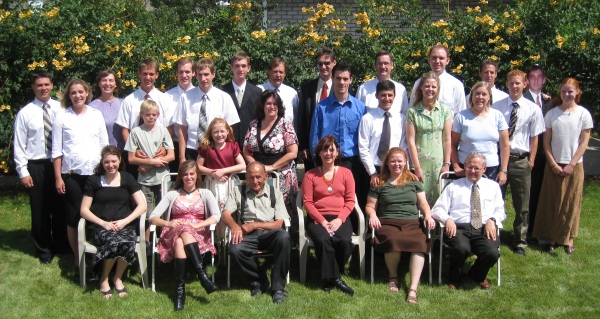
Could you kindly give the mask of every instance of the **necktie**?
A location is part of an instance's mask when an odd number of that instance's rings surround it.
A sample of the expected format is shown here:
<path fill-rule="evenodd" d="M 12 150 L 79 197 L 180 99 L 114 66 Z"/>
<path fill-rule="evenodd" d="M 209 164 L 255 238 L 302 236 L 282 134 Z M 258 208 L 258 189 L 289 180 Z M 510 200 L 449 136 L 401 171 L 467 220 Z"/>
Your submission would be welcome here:
<path fill-rule="evenodd" d="M 474 183 L 472 187 L 471 200 L 471 224 L 473 228 L 478 229 L 482 227 L 482 222 L 481 205 L 478 183 Z"/>
<path fill-rule="evenodd" d="M 238 103 L 238 107 L 241 107 L 243 98 L 243 90 L 240 88 L 238 88 L 236 96 Z"/>
<path fill-rule="evenodd" d="M 45 103 L 43 105 L 43 113 L 44 133 L 46 152 L 50 152 L 52 148 L 52 126 L 51 119 L 49 111 L 50 107 L 49 104 Z"/>
<path fill-rule="evenodd" d="M 539 107 L 543 107 L 542 106 L 540 98 L 541 93 L 542 94 L 541 91 L 539 95 L 537 95 L 536 103 Z"/>
<path fill-rule="evenodd" d="M 513 102 L 512 104 L 513 108 L 510 115 L 509 124 L 509 137 L 510 139 L 513 135 L 516 128 L 516 126 L 518 119 L 517 110 L 518 112 L 519 105 L 517 102 Z"/>
<path fill-rule="evenodd" d="M 198 140 L 199 141 L 201 140 L 207 130 L 208 124 L 206 109 L 207 105 L 207 96 L 205 93 L 202 98 L 201 103 L 199 118 Z"/>
<path fill-rule="evenodd" d="M 377 153 L 377 155 L 383 163 L 383 159 L 387 151 L 389 150 L 390 146 L 391 131 L 391 127 L 389 119 L 391 115 L 388 111 L 384 113 L 385 117 L 383 125 L 381 137 L 378 148 Z"/>
<path fill-rule="evenodd" d="M 321 101 L 328 97 L 328 87 L 326 81 L 323 85 L 321 94 L 319 102 L 320 101 Z"/>
<path fill-rule="evenodd" d="M 144 100 L 146 100 L 150 99 L 150 95 L 147 93 L 144 98 Z"/>

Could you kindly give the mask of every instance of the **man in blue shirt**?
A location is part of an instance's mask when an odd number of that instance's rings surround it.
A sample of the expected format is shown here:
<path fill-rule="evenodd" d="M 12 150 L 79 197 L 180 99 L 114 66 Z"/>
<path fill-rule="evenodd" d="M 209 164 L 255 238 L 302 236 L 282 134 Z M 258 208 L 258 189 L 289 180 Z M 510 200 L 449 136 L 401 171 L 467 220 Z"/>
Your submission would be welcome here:
<path fill-rule="evenodd" d="M 313 115 L 310 134 L 310 149 L 313 157 L 319 156 L 313 152 L 317 144 L 320 139 L 328 135 L 333 135 L 338 141 L 340 148 L 340 165 L 351 170 L 354 175 L 357 195 L 360 207 L 364 208 L 368 189 L 368 175 L 359 157 L 358 140 L 358 131 L 360 122 L 363 116 L 366 112 L 366 107 L 364 103 L 349 94 L 349 89 L 352 83 L 351 66 L 344 62 L 338 62 L 332 70 L 333 76 L 333 94 L 320 102 L 316 107 Z"/>

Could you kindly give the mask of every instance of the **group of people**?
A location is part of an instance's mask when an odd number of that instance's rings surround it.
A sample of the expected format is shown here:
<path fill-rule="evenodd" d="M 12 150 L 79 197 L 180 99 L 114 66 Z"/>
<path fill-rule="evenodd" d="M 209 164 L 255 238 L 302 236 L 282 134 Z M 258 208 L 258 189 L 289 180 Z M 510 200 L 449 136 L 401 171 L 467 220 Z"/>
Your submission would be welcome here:
<path fill-rule="evenodd" d="M 507 74 L 508 95 L 495 87 L 498 65 L 494 60 L 483 60 L 480 69 L 481 81 L 476 83 L 466 97 L 463 83 L 445 71 L 450 59 L 446 46 L 432 46 L 428 59 L 431 70 L 415 82 L 409 103 L 406 87 L 390 78 L 394 65 L 392 54 L 383 50 L 375 56 L 376 78 L 360 85 L 354 97 L 352 66 L 337 60 L 333 51 L 324 47 L 315 54 L 319 77 L 301 84 L 300 93 L 283 83 L 288 67 L 277 57 L 268 65 L 268 81 L 256 87 L 245 80 L 251 69 L 249 56 L 241 51 L 231 58 L 232 80 L 219 88 L 212 86 L 216 73 L 212 59 L 180 59 L 176 65 L 178 85 L 164 94 L 155 88 L 159 65 L 153 60 L 143 60 L 139 68 L 140 88 L 122 100 L 114 95 L 122 88 L 114 71 L 100 71 L 95 83 L 96 100 L 88 83 L 75 78 L 67 84 L 61 103 L 51 99 L 52 80 L 48 72 L 33 72 L 31 82 L 36 98 L 20 110 L 15 121 L 15 164 L 23 185 L 30 191 L 33 239 L 41 262 L 51 264 L 55 250 L 52 239 L 61 232 L 51 228 L 51 219 L 60 220 L 62 212 L 53 203 L 60 194 L 64 200 L 68 241 L 76 254 L 79 217 L 87 219 L 91 242 L 98 247 L 96 262 L 101 271 L 100 290 L 105 298 L 111 298 L 110 271 L 116 265 L 112 283 L 120 298 L 128 293 L 120 277 L 134 257 L 135 220 L 148 210 L 150 223 L 163 227 L 158 248 L 162 262 L 174 261 L 176 282 L 175 310 L 184 309 L 186 264 L 189 260 L 208 294 L 218 289 L 203 270 L 204 253 L 217 253 L 206 227 L 221 222 L 231 229 L 230 254 L 246 274 L 254 297 L 270 290 L 274 302 L 281 303 L 287 298 L 286 281 L 297 224 L 296 199 L 299 192 L 295 161 L 304 163 L 306 173 L 302 182 L 302 202 L 307 215 L 307 232 L 315 244 L 324 292 L 336 288 L 351 296 L 356 292 L 340 278 L 352 250 L 352 212 L 357 204 L 365 211 L 369 226 L 375 230 L 374 247 L 384 255 L 389 274 L 388 287 L 393 293 L 399 290 L 397 269 L 402 252 L 410 252 L 410 282 L 405 301 L 416 304 L 418 283 L 428 249 L 424 231 L 442 223 L 451 252 L 449 286 L 456 289 L 462 281 L 461 266 L 471 251 L 479 257 L 467 275 L 486 290 L 490 285 L 485 275 L 499 258 L 497 230 L 505 218 L 503 194 L 510 183 L 515 211 L 513 250 L 522 256 L 532 236 L 554 249 L 561 244 L 568 255 L 574 252 L 573 240 L 577 235 L 583 185 L 582 156 L 586 149 L 592 126 L 591 114 L 578 103 L 582 92 L 574 77 L 562 81 L 559 95 L 553 100 L 541 91 L 545 78 L 543 67 L 534 64 L 527 73 L 515 69 Z M 258 250 L 275 254 L 271 282 L 253 257 Z M 162 177 L 175 170 L 179 173 L 171 191 L 161 198 Z M 439 175 L 452 170 L 457 179 L 440 194 Z M 237 173 L 245 170 L 245 183 L 232 187 Z M 266 182 L 273 173 L 279 183 L 271 186 Z M 292 220 L 289 233 L 282 228 L 286 219 Z M 211 190 L 202 189 L 202 174 Z"/>

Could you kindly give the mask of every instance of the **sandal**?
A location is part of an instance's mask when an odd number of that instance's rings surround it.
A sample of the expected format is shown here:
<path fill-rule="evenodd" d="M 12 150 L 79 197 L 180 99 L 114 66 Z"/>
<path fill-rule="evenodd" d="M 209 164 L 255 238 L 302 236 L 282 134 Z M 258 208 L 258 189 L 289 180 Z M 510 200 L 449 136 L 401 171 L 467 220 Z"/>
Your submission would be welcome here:
<path fill-rule="evenodd" d="M 100 291 L 103 296 L 105 300 L 107 300 L 111 299 L 112 295 L 112 290 L 110 289 L 106 291 L 104 291 L 100 290 Z"/>
<path fill-rule="evenodd" d="M 398 292 L 398 278 L 396 277 L 390 277 L 388 280 L 388 289 L 392 292 Z"/>
<path fill-rule="evenodd" d="M 117 289 L 115 288 L 116 291 L 119 297 L 125 297 L 127 294 L 127 289 L 128 288 L 124 287 L 121 289 Z"/>
<path fill-rule="evenodd" d="M 406 298 L 406 302 L 412 304 L 417 304 L 417 291 L 414 289 L 409 289 Z M 411 292 L 414 292 L 415 295 L 413 296 L 410 295 Z"/>

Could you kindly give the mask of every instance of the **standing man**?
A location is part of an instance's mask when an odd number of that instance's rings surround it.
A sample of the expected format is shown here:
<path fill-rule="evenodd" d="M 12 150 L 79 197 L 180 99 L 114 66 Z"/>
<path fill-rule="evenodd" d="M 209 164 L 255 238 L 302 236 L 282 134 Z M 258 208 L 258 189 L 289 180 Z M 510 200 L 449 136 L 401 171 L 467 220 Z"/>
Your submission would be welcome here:
<path fill-rule="evenodd" d="M 510 153 L 508 166 L 507 181 L 503 188 L 504 193 L 506 185 L 510 184 L 515 217 L 513 226 L 514 234 L 513 252 L 524 256 L 527 245 L 527 237 L 529 210 L 531 175 L 531 169 L 534 165 L 538 146 L 538 136 L 546 130 L 541 110 L 532 102 L 523 97 L 523 91 L 526 85 L 526 74 L 518 69 L 508 72 L 506 85 L 509 90 L 509 97 L 495 103 L 491 106 L 502 113 L 509 124 Z"/>
<path fill-rule="evenodd" d="M 310 138 L 310 148 L 313 158 L 319 155 L 315 153 L 315 148 L 319 140 L 328 135 L 333 135 L 339 143 L 340 149 L 340 165 L 351 170 L 355 179 L 355 183 L 356 193 L 358 197 L 359 205 L 364 208 L 368 191 L 369 179 L 368 175 L 360 159 L 358 146 L 359 126 L 361 120 L 366 111 L 366 106 L 361 101 L 350 95 L 348 91 L 352 81 L 351 66 L 344 62 L 339 62 L 333 69 L 333 87 L 334 93 L 321 102 L 316 106 L 312 120 Z"/>
<path fill-rule="evenodd" d="M 295 119 L 297 108 L 299 101 L 297 91 L 288 85 L 283 84 L 283 82 L 287 73 L 287 66 L 283 60 L 277 57 L 271 60 L 268 66 L 268 81 L 257 86 L 263 90 L 263 91 L 269 89 L 278 93 L 282 100 L 285 110 L 285 117 L 295 124 Z"/>
<path fill-rule="evenodd" d="M 455 115 L 466 108 L 465 91 L 463 83 L 455 77 L 446 72 L 446 68 L 450 61 L 450 55 L 447 48 L 442 45 L 436 45 L 431 48 L 428 61 L 432 71 L 440 78 L 439 101 L 450 108 Z M 414 95 L 419 86 L 420 79 L 415 82 L 411 95 L 411 102 L 414 98 Z"/>
<path fill-rule="evenodd" d="M 53 84 L 50 74 L 44 71 L 38 71 L 31 74 L 31 85 L 35 95 L 34 100 L 27 104 L 17 113 L 14 125 L 14 159 L 21 183 L 28 191 L 30 199 L 31 216 L 31 232 L 39 260 L 43 264 L 50 264 L 54 256 L 56 245 L 62 244 L 62 240 L 66 239 L 64 231 L 66 223 L 65 219 L 58 216 L 62 209 L 58 193 L 56 192 L 54 178 L 54 169 L 51 160 L 52 138 L 52 127 L 56 114 L 63 111 L 59 101 L 51 99 Z M 62 220 L 62 225 L 52 226 Z M 62 232 L 57 230 L 62 228 Z"/>
<path fill-rule="evenodd" d="M 374 187 L 379 185 L 379 179 L 380 167 L 384 157 L 388 150 L 393 147 L 401 147 L 407 151 L 407 146 L 404 129 L 405 125 L 405 118 L 403 114 L 391 111 L 393 107 L 395 99 L 395 86 L 393 82 L 389 80 L 385 80 L 377 83 L 376 88 L 376 94 L 379 105 L 377 109 L 369 109 L 360 122 L 358 146 L 361 160 L 370 178 L 370 186 Z"/>
<path fill-rule="evenodd" d="M 467 275 L 483 289 L 489 289 L 491 285 L 486 278 L 490 268 L 496 263 L 500 255 L 499 248 L 499 239 L 497 235 L 497 228 L 502 228 L 502 221 L 506 218 L 500 186 L 497 182 L 482 177 L 486 169 L 485 155 L 477 152 L 472 152 L 465 158 L 465 171 L 466 177 L 456 180 L 445 188 L 432 209 L 432 217 L 445 225 L 444 242 L 450 246 L 449 288 L 454 289 L 458 288 L 462 277 L 461 270 L 466 258 L 472 253 L 478 257 Z"/>
<path fill-rule="evenodd" d="M 239 118 L 233 100 L 228 94 L 213 86 L 213 80 L 216 74 L 213 59 L 204 58 L 196 62 L 195 71 L 199 86 L 190 90 L 183 94 L 180 103 L 180 107 L 175 114 L 173 118 L 173 122 L 179 124 L 179 156 L 180 164 L 187 160 L 196 160 L 198 155 L 198 150 L 199 142 L 205 134 L 209 124 L 215 117 L 223 118 L 230 126 L 239 123 Z"/>
<path fill-rule="evenodd" d="M 316 54 L 316 65 L 320 75 L 317 78 L 307 81 L 301 84 L 299 101 L 296 120 L 296 131 L 299 143 L 300 155 L 304 162 L 306 172 L 314 167 L 310 153 L 310 146 L 309 142 L 313 113 L 317 104 L 329 96 L 332 91 L 332 70 L 336 63 L 335 53 L 329 48 L 323 46 Z"/>
<path fill-rule="evenodd" d="M 248 278 L 251 288 L 251 296 L 257 296 L 268 291 L 270 285 L 273 302 L 278 304 L 284 302 L 288 294 L 285 288 L 289 270 L 292 241 L 288 233 L 283 228 L 284 220 L 289 218 L 283 199 L 283 194 L 272 186 L 266 184 L 268 175 L 263 164 L 259 162 L 252 162 L 246 168 L 246 184 L 238 186 L 230 193 L 222 214 L 222 220 L 231 230 L 231 240 L 229 250 L 229 254 L 240 266 Z M 274 264 L 271 273 L 271 282 L 270 284 L 265 270 L 258 266 L 254 254 L 258 251 L 264 251 L 273 254 Z M 237 211 L 237 221 L 233 215 Z"/>
<path fill-rule="evenodd" d="M 175 106 L 175 111 L 180 107 L 180 103 L 181 95 L 195 87 L 192 82 L 192 81 L 195 76 L 193 61 L 188 58 L 180 58 L 176 64 L 176 74 L 178 82 L 178 85 L 164 93 L 171 99 L 171 104 Z M 170 132 L 173 142 L 174 148 L 175 159 L 169 163 L 169 169 L 173 172 L 177 172 L 180 161 L 179 160 L 179 151 L 178 132 L 179 126 L 173 122 L 172 117 L 169 125 L 172 129 Z"/>
<path fill-rule="evenodd" d="M 541 137 L 538 137 L 538 150 L 534 165 L 531 172 L 531 183 L 529 209 L 528 236 L 531 238 L 532 233 L 542 184 L 544 175 L 544 168 L 546 164 L 546 158 L 541 140 Z M 523 94 L 525 98 L 533 102 L 541 109 L 543 115 L 544 117 L 551 107 L 551 99 L 550 95 L 545 94 L 541 91 L 546 80 L 545 76 L 545 72 L 542 66 L 538 64 L 533 64 L 527 72 L 528 91 Z"/>
<path fill-rule="evenodd" d="M 397 98 L 395 99 L 390 112 L 393 113 L 399 113 L 406 115 L 409 105 L 406 90 L 402 84 L 391 79 L 391 73 L 394 68 L 394 64 L 392 56 L 389 52 L 382 50 L 375 55 L 375 67 L 377 74 L 376 78 L 362 84 L 358 89 L 356 97 L 360 100 L 370 109 L 377 109 L 379 105 L 379 100 L 376 94 L 376 86 L 381 81 L 391 81 L 394 85 Z"/>
<path fill-rule="evenodd" d="M 251 70 L 250 61 L 250 57 L 244 52 L 241 51 L 234 54 L 231 60 L 230 69 L 233 74 L 233 80 L 221 86 L 221 90 L 229 94 L 236 108 L 240 120 L 238 124 L 231 125 L 233 130 L 235 139 L 242 151 L 246 133 L 248 130 L 249 124 L 255 117 L 255 111 L 259 96 L 262 91 L 260 88 L 246 81 L 247 74 Z"/>
<path fill-rule="evenodd" d="M 495 83 L 498 74 L 497 73 L 498 66 L 496 62 L 490 59 L 486 59 L 481 62 L 480 69 L 480 76 L 481 80 L 488 83 L 492 89 L 492 95 L 490 101 L 490 105 L 497 101 L 499 101 L 508 97 L 508 94 L 496 88 Z M 465 100 L 470 101 L 470 94 L 468 94 Z"/>

